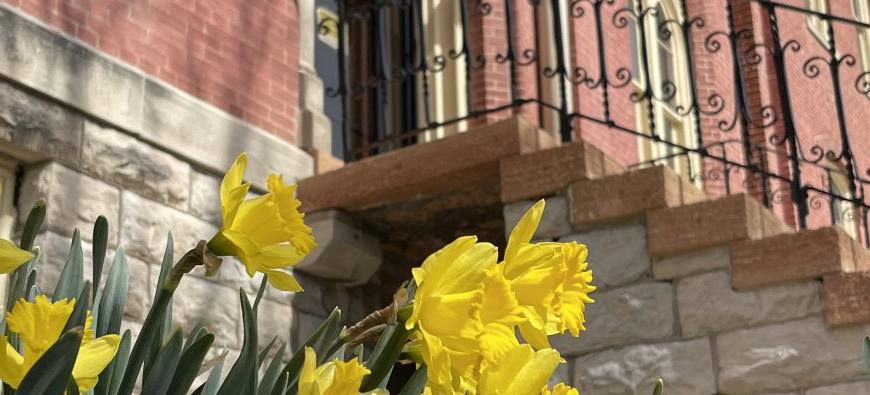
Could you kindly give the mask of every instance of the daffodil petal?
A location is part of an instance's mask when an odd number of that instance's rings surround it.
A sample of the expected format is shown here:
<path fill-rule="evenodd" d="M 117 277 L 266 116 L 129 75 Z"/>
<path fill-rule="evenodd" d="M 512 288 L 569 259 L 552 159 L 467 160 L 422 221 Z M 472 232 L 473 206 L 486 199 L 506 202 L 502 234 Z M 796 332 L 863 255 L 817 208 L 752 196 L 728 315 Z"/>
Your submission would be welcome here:
<path fill-rule="evenodd" d="M 20 384 L 26 372 L 25 370 L 24 359 L 15 349 L 12 345 L 8 343 L 8 338 L 5 336 L 0 336 L 0 361 L 0 380 L 13 388 L 17 388 Z"/>
<path fill-rule="evenodd" d="M 244 183 L 243 180 L 248 161 L 248 157 L 246 153 L 242 153 L 236 159 L 225 174 L 220 187 L 220 191 L 222 214 L 222 218 L 224 226 L 230 226 L 234 220 L 238 209 L 244 200 L 250 188 L 250 183 Z"/>
<path fill-rule="evenodd" d="M 542 199 L 529 208 L 512 230 L 510 234 L 504 257 L 506 262 L 512 259 L 516 254 L 521 245 L 528 243 L 531 241 L 536 231 L 541 219 L 546 202 Z"/>
<path fill-rule="evenodd" d="M 278 290 L 293 292 L 302 292 L 303 288 L 291 274 L 277 270 L 267 270 L 263 272 L 268 276 L 267 279 L 268 283 Z"/>
<path fill-rule="evenodd" d="M 75 363 L 72 373 L 80 392 L 84 393 L 91 389 L 97 384 L 99 375 L 112 360 L 117 352 L 120 342 L 120 336 L 112 334 L 106 335 L 82 345 Z"/>
<path fill-rule="evenodd" d="M 0 273 L 7 274 L 5 273 L 10 273 L 28 261 L 33 258 L 34 254 L 29 251 L 20 249 L 13 243 L 4 239 L 0 239 Z"/>

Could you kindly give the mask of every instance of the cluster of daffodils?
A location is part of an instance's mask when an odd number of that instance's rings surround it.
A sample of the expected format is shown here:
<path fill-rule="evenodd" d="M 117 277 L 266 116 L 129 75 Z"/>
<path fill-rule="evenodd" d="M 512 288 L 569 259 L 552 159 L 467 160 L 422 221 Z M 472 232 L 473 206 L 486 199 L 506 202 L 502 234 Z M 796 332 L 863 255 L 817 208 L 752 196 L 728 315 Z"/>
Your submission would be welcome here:
<path fill-rule="evenodd" d="M 432 394 L 533 394 L 537 393 L 576 394 L 577 390 L 560 384 L 552 389 L 547 388 L 547 381 L 561 361 L 560 354 L 549 345 L 548 336 L 567 332 L 576 337 L 583 330 L 585 305 L 594 301 L 587 295 L 594 290 L 591 271 L 587 270 L 585 246 L 575 243 L 531 243 L 544 209 L 544 201 L 540 201 L 528 210 L 510 234 L 503 261 L 498 263 L 498 249 L 491 244 L 477 242 L 476 237 L 462 237 L 427 258 L 423 264 L 412 272 L 417 288 L 412 314 L 405 324 L 407 328 L 414 330 L 414 340 L 428 369 L 427 390 Z M 518 331 L 527 343 L 523 344 L 517 336 Z"/>
<path fill-rule="evenodd" d="M 7 390 L 53 394 L 78 393 L 130 395 L 141 372 L 143 393 L 189 393 L 195 377 L 206 370 L 204 360 L 215 337 L 206 330 L 192 331 L 183 344 L 180 332 L 166 333 L 172 321 L 168 306 L 183 275 L 197 266 L 205 266 L 207 275 L 219 267 L 221 255 L 238 257 L 250 278 L 261 272 L 265 278 L 253 304 L 240 292 L 246 341 L 227 378 L 221 381 L 219 368 L 193 393 L 257 393 L 315 395 L 389 394 L 383 387 L 402 350 L 420 363 L 419 380 L 412 379 L 401 392 L 431 394 L 576 395 L 579 391 L 562 383 L 550 388 L 547 381 L 563 359 L 549 344 L 548 336 L 565 333 L 578 337 L 584 329 L 584 311 L 593 290 L 592 275 L 587 268 L 585 246 L 575 243 L 531 242 L 545 208 L 542 200 L 529 209 L 512 231 L 501 263 L 496 246 L 463 236 L 431 255 L 411 273 L 417 286 L 411 306 L 404 308 L 407 291 L 388 308 L 375 313 L 350 329 L 340 330 L 340 312 L 334 312 L 288 363 L 283 360 L 283 345 L 265 369 L 261 369 L 266 353 L 257 347 L 256 310 L 267 283 L 278 290 L 300 292 L 303 288 L 287 269 L 297 264 L 317 245 L 301 211 L 295 185 L 287 185 L 278 174 L 268 176 L 266 194 L 249 198 L 251 184 L 243 180 L 249 157 L 243 153 L 232 163 L 220 186 L 223 227 L 207 242 L 202 241 L 172 267 L 166 258 L 151 309 L 134 344 L 129 332 L 119 334 L 126 294 L 126 262 L 117 259 L 106 285 L 92 294 L 82 280 L 81 257 L 67 261 L 52 300 L 41 294 L 35 284 L 33 239 L 44 215 L 44 207 L 22 239 L 22 247 L 0 239 L 0 273 L 13 273 L 13 307 L 0 325 L 0 379 Z M 346 349 L 380 329 L 380 341 L 366 361 L 360 348 L 346 357 Z M 117 298 L 121 309 L 100 298 Z M 93 273 L 100 273 L 102 262 L 94 264 Z M 92 243 L 106 245 L 95 236 Z"/>

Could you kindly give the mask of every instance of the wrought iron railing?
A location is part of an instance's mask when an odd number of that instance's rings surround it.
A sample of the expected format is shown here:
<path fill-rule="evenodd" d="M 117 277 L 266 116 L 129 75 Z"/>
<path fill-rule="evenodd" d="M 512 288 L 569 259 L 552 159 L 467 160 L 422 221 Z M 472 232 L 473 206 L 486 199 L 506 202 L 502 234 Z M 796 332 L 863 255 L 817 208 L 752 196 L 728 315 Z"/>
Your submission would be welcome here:
<path fill-rule="evenodd" d="M 523 113 L 568 141 L 586 139 L 612 150 L 635 150 L 641 153 L 633 167 L 667 162 L 710 192 L 750 192 L 799 228 L 838 223 L 869 245 L 867 188 L 870 183 L 870 22 L 870 15 L 845 15 L 844 10 L 812 10 L 781 1 L 754 0 L 688 1 L 706 10 L 704 15 L 686 7 L 687 0 L 456 0 L 450 19 L 439 21 L 437 13 L 425 8 L 428 0 L 336 0 L 337 20 L 322 21 L 320 30 L 337 32 L 338 76 L 326 93 L 340 102 L 342 139 L 346 160 L 355 160 L 437 137 L 437 130 L 467 126 L 479 119 L 506 113 Z M 479 98 L 500 71 L 504 74 L 504 95 Z M 429 27 L 434 24 L 457 29 L 435 46 Z M 451 73 L 452 80 L 439 82 L 453 96 L 432 98 L 440 73 Z M 455 100 L 454 112 L 433 112 L 433 100 Z M 480 43 L 492 37 L 479 31 L 488 27 L 502 31 L 503 40 Z"/>

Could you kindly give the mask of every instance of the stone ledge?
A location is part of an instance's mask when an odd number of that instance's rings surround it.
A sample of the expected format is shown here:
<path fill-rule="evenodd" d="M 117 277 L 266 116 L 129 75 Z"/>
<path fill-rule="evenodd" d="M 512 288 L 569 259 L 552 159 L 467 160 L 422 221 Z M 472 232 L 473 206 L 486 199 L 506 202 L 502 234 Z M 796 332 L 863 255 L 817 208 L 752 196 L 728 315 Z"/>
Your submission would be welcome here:
<path fill-rule="evenodd" d="M 870 272 L 860 272 L 858 273 L 837 273 L 825 275 L 823 279 L 824 300 L 826 307 L 826 323 L 830 326 L 836 326 L 870 322 Z"/>
<path fill-rule="evenodd" d="M 656 166 L 597 179 L 581 181 L 573 183 L 570 190 L 572 200 L 572 223 L 579 227 L 588 227 L 596 224 L 639 216 L 652 209 L 671 207 L 703 201 L 705 194 L 683 179 L 666 166 Z"/>
<path fill-rule="evenodd" d="M 754 198 L 744 194 L 728 196 L 715 200 L 678 207 L 649 211 L 646 216 L 650 254 L 656 257 L 675 255 L 701 249 L 727 244 L 734 241 L 760 238 L 791 232 L 790 228 Z"/>
<path fill-rule="evenodd" d="M 361 230 L 358 223 L 349 214 L 336 210 L 328 210 L 313 213 L 306 216 L 306 221 L 313 229 L 318 245 L 295 269 L 321 278 L 341 283 L 348 286 L 366 283 L 374 274 L 380 266 L 383 256 L 380 243 L 377 239 Z"/>
<path fill-rule="evenodd" d="M 311 155 L 314 161 L 314 174 L 317 175 L 339 169 L 347 164 L 344 161 L 334 156 L 330 153 L 326 151 L 314 148 L 305 148 L 304 150 Z"/>
<path fill-rule="evenodd" d="M 854 272 L 856 266 L 851 238 L 837 226 L 818 229 L 748 241 L 733 243 L 731 247 L 731 259 L 732 285 L 738 289 L 747 289 L 789 282 L 821 278 L 823 275 L 842 272 Z"/>
<path fill-rule="evenodd" d="M 446 193 L 464 187 L 495 183 L 492 193 L 498 194 L 498 168 L 500 159 L 531 152 L 556 144 L 548 134 L 537 129 L 523 118 L 515 117 L 506 120 L 436 141 L 412 146 L 349 164 L 332 172 L 305 179 L 300 182 L 299 194 L 303 204 L 303 210 L 308 212 L 332 208 L 339 208 L 354 211 Z"/>
<path fill-rule="evenodd" d="M 574 181 L 597 178 L 604 176 L 623 172 L 624 168 L 616 162 L 591 145 L 583 142 L 575 142 L 566 145 L 503 159 L 500 163 L 501 185 L 501 199 L 503 203 L 511 203 L 523 200 L 544 197 L 561 190 Z"/>

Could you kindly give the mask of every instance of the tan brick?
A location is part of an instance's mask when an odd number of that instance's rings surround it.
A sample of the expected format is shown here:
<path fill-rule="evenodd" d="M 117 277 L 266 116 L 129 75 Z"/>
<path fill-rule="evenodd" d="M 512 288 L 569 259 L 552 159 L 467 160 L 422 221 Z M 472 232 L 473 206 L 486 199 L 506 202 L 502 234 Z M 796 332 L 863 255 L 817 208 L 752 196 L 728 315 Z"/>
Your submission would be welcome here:
<path fill-rule="evenodd" d="M 854 271 L 855 264 L 853 258 L 852 247 L 849 236 L 838 227 L 829 227 L 755 240 L 736 242 L 731 246 L 731 256 L 732 284 L 736 289 L 746 289 L 788 282 L 820 278 L 825 274 Z"/>
<path fill-rule="evenodd" d="M 564 146 L 533 152 L 529 154 L 504 158 L 500 163 L 501 185 L 501 200 L 505 203 L 512 203 L 522 200 L 543 197 L 554 193 L 566 187 L 572 182 L 585 179 L 590 179 L 623 172 L 623 167 L 591 145 L 580 142 L 576 142 Z"/>
<path fill-rule="evenodd" d="M 870 273 L 865 272 L 857 273 L 836 273 L 823 276 L 823 284 L 826 319 L 827 324 L 831 326 L 870 322 Z"/>
<path fill-rule="evenodd" d="M 790 228 L 756 200 L 744 194 L 740 194 L 685 206 L 655 210 L 647 212 L 648 239 L 651 256 L 659 257 L 679 254 L 700 249 L 722 245 L 735 241 L 760 238 L 789 232 Z"/>
<path fill-rule="evenodd" d="M 340 169 L 300 181 L 299 195 L 305 211 L 315 211 L 330 208 L 353 210 L 376 207 L 417 197 L 438 195 L 467 186 L 484 186 L 498 199 L 498 161 L 503 158 L 535 151 L 540 148 L 548 148 L 555 143 L 551 136 L 539 130 L 522 118 L 516 117 L 433 142 L 408 147 L 347 165 Z"/>
<path fill-rule="evenodd" d="M 572 223 L 577 226 L 584 226 L 641 215 L 646 211 L 652 209 L 670 207 L 693 203 L 704 200 L 704 194 L 665 166 L 657 166 L 592 180 L 575 182 L 571 187 L 572 209 Z"/>

